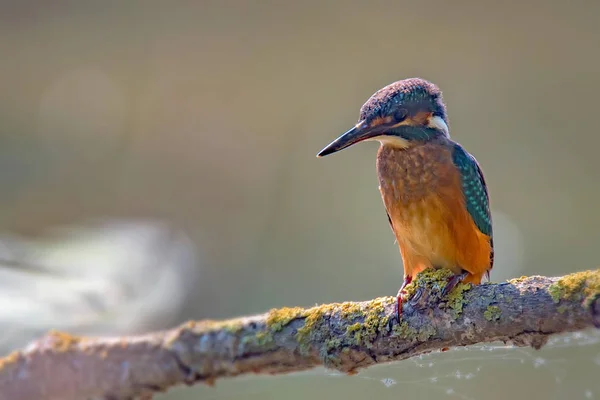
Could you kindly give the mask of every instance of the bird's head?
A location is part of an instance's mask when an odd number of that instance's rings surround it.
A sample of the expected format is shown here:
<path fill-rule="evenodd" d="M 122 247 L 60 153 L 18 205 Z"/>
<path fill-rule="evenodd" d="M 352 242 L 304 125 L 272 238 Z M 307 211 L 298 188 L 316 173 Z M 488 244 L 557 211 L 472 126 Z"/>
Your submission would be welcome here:
<path fill-rule="evenodd" d="M 449 132 L 446 111 L 441 92 L 434 84 L 419 78 L 412 78 L 395 82 L 379 90 L 371 96 L 361 108 L 359 121 L 354 127 L 335 140 L 318 153 L 318 158 L 341 150 L 361 141 L 370 140 L 378 140 L 383 145 L 405 148 L 419 143 L 423 143 L 441 136 L 449 137 Z"/>

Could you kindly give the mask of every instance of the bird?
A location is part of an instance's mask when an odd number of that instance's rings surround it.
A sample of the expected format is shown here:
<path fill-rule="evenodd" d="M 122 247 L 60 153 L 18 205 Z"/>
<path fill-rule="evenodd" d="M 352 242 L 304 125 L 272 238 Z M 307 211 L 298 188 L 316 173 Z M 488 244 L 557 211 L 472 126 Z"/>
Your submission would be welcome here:
<path fill-rule="evenodd" d="M 435 84 L 420 78 L 409 78 L 392 83 L 375 92 L 361 107 L 357 124 L 321 150 L 316 157 L 323 157 L 364 141 L 378 141 L 380 145 L 376 160 L 379 188 L 389 223 L 398 244 L 403 264 L 403 281 L 397 295 L 396 310 L 397 321 L 400 321 L 407 286 L 417 274 L 429 268 L 451 270 L 452 274 L 442 292 L 446 296 L 459 282 L 480 284 L 484 276 L 488 279 L 494 262 L 493 230 L 488 189 L 480 164 L 464 147 L 451 139 L 447 111 L 441 91 Z"/>

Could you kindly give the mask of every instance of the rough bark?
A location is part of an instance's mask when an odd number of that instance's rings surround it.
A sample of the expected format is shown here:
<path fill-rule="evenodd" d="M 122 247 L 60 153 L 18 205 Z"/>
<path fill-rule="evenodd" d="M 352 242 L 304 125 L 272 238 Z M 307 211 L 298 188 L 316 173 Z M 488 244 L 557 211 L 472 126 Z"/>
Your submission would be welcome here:
<path fill-rule="evenodd" d="M 13 353 L 0 361 L 0 399 L 74 399 L 97 398 L 116 399 L 145 398 L 178 384 L 213 383 L 216 379 L 251 373 L 277 374 L 308 369 L 322 365 L 348 373 L 378 363 L 400 360 L 433 351 L 485 342 L 501 341 L 540 349 L 551 335 L 600 325 L 600 270 L 581 272 L 559 278 L 538 277 L 519 278 L 505 283 L 474 286 L 460 284 L 447 296 L 440 295 L 448 276 L 446 271 L 426 272 L 407 288 L 412 295 L 405 304 L 400 321 L 395 318 L 395 298 L 389 297 L 363 302 L 351 302 L 318 306 L 310 309 L 284 308 L 261 315 L 218 322 L 209 321 L 189 322 L 171 330 L 141 336 L 117 338 L 85 338 L 52 332 L 24 350 Z"/>

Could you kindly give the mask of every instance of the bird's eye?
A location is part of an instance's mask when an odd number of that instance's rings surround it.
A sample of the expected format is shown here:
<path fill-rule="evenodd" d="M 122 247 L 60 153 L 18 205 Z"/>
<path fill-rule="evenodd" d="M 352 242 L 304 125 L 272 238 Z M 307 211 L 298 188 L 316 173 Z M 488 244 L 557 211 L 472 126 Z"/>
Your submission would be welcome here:
<path fill-rule="evenodd" d="M 402 108 L 399 108 L 394 114 L 394 119 L 396 123 L 398 123 L 404 121 L 408 115 L 408 111 L 406 109 Z"/>

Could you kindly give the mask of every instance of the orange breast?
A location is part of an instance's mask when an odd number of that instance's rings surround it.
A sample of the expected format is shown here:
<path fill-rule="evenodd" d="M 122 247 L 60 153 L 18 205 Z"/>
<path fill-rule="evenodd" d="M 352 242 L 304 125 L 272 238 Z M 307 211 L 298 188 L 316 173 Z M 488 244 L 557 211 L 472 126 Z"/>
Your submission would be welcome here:
<path fill-rule="evenodd" d="M 464 270 L 470 273 L 465 280 L 469 282 L 479 283 L 484 273 L 490 269 L 490 238 L 478 230 L 466 208 L 461 188 L 461 176 L 454 166 L 450 149 L 440 143 L 429 143 L 404 149 L 382 146 L 378 152 L 377 163 L 381 194 L 402 254 L 405 276 L 412 276 L 428 267 L 442 267 L 451 269 L 457 274 Z"/>

